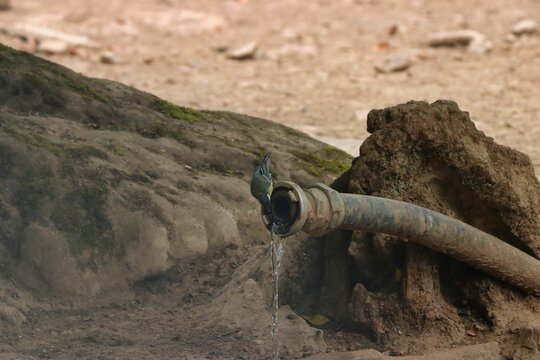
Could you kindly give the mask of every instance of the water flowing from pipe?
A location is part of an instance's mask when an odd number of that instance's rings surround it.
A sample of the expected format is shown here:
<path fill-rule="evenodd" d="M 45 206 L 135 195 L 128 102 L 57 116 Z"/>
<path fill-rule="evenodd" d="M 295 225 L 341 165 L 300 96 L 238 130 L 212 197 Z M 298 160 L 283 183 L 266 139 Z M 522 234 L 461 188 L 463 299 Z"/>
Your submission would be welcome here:
<path fill-rule="evenodd" d="M 272 291 L 273 295 L 272 300 L 272 325 L 271 329 L 272 343 L 272 360 L 279 360 L 279 350 L 278 329 L 278 320 L 279 298 L 279 271 L 282 257 L 284 253 L 286 240 L 276 235 L 279 231 L 281 224 L 277 223 L 272 224 L 271 239 L 271 248 L 272 270 Z"/>

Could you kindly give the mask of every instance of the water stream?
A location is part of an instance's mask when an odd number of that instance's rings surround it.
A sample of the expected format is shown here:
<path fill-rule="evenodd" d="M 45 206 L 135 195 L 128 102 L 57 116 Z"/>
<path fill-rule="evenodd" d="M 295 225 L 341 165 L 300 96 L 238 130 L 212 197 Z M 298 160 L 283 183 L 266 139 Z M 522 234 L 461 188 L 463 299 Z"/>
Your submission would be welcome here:
<path fill-rule="evenodd" d="M 279 360 L 279 343 L 277 335 L 278 333 L 278 320 L 279 298 L 279 270 L 285 246 L 286 240 L 275 234 L 279 224 L 274 224 L 271 233 L 271 248 L 272 270 L 272 290 L 273 294 L 272 301 L 272 325 L 271 329 L 272 343 L 272 360 Z"/>

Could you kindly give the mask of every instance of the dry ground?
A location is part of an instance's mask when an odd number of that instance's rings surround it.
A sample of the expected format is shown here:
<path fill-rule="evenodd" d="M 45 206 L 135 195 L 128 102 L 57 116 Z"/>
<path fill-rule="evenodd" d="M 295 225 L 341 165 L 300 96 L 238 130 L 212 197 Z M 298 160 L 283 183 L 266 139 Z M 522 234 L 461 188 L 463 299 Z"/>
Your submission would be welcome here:
<path fill-rule="evenodd" d="M 117 0 L 96 0 L 85 2 L 74 0 L 13 0 L 13 10 L 0 13 L 0 28 L 10 32 L 16 24 L 37 24 L 68 33 L 86 36 L 100 44 L 97 48 L 78 48 L 67 54 L 39 54 L 89 76 L 113 79 L 156 94 L 175 103 L 205 109 L 222 109 L 259 116 L 281 122 L 339 146 L 356 155 L 361 142 L 366 136 L 366 115 L 369 110 L 412 100 L 452 99 L 470 113 L 477 126 L 501 143 L 518 149 L 530 155 L 538 176 L 540 168 L 540 34 L 512 38 L 508 36 L 512 25 L 525 18 L 540 20 L 540 2 L 533 0 L 517 0 L 510 3 L 501 0 L 409 1 L 341 0 L 330 1 L 260 0 L 215 1 L 207 0 L 143 0 L 132 2 Z M 179 322 L 192 304 L 173 290 L 162 289 L 157 282 L 135 299 L 128 300 L 122 305 L 77 311 L 31 312 L 27 315 L 29 325 L 18 331 L 3 331 L 0 351 L 8 358 L 19 359 L 23 356 L 49 358 L 167 358 L 174 354 L 179 358 L 193 358 L 190 353 L 181 354 L 182 349 L 201 345 L 209 348 L 205 358 L 217 358 L 231 350 L 214 345 L 196 332 L 179 333 Z M 425 43 L 430 32 L 468 28 L 484 33 L 493 43 L 493 49 L 487 54 L 472 54 L 463 49 L 428 48 Z M 406 71 L 387 74 L 376 73 L 373 65 L 392 54 L 404 54 L 413 60 Z M 251 42 L 259 44 L 254 58 L 241 61 L 229 59 L 226 51 Z M 0 41 L 17 48 L 34 50 L 32 43 L 1 32 Z M 173 299 L 163 306 L 153 296 L 169 292 Z M 218 286 L 211 283 L 200 287 L 211 297 Z M 216 329 L 207 339 L 221 334 Z M 232 344 L 235 334 L 228 334 Z"/>
<path fill-rule="evenodd" d="M 13 11 L 0 13 L 2 28 L 9 28 L 16 23 L 38 24 L 73 34 L 85 35 L 101 44 L 98 49 L 77 51 L 77 55 L 48 55 L 49 58 L 90 76 L 114 79 L 151 92 L 179 104 L 208 109 L 222 109 L 259 116 L 281 122 L 338 145 L 356 156 L 359 143 L 366 137 L 365 120 L 367 111 L 411 100 L 452 99 L 471 114 L 478 127 L 501 143 L 514 147 L 530 155 L 538 173 L 540 166 L 540 104 L 540 34 L 510 38 L 511 26 L 524 18 L 540 19 L 540 3 L 534 0 L 496 1 L 385 1 L 363 0 L 310 1 L 288 0 L 265 1 L 247 0 L 214 1 L 210 0 L 143 0 L 128 3 L 118 0 L 81 2 L 76 0 L 13 0 Z M 467 28 L 481 32 L 493 43 L 492 51 L 485 54 L 471 54 L 462 49 L 435 49 L 425 46 L 431 32 Z M 374 70 L 375 64 L 391 54 L 402 54 L 412 59 L 412 65 L 405 71 L 381 75 Z M 256 41 L 259 49 L 254 59 L 240 61 L 228 59 L 225 51 Z M 16 47 L 29 47 L 28 43 L 3 35 L 0 40 Z M 113 58 L 114 65 L 100 62 L 102 53 Z"/>

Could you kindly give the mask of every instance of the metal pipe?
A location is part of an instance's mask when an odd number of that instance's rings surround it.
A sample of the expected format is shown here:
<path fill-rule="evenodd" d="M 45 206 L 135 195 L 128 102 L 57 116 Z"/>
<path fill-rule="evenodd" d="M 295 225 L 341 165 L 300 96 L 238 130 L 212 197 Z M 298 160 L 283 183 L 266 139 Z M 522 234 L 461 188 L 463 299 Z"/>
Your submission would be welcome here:
<path fill-rule="evenodd" d="M 448 255 L 536 296 L 540 296 L 540 260 L 535 258 L 491 235 L 462 222 L 431 210 L 409 203 L 370 196 L 340 193 L 323 184 L 315 184 L 304 190 L 293 182 L 277 182 L 271 197 L 271 207 L 272 219 L 276 224 L 277 234 L 283 237 L 292 235 L 302 230 L 310 234 L 319 236 L 336 229 L 360 229 L 371 232 L 383 233 L 416 242 L 431 249 Z M 268 224 L 269 218 L 263 216 L 263 221 Z"/>

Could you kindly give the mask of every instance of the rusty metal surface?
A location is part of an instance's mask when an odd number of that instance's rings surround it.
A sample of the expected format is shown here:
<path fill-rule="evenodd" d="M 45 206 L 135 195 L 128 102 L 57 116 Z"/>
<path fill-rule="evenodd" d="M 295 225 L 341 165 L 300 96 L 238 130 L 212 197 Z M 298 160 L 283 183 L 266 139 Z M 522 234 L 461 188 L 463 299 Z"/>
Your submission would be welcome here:
<path fill-rule="evenodd" d="M 540 260 L 533 257 L 493 236 L 462 222 L 431 210 L 416 205 L 394 200 L 362 195 L 342 194 L 322 184 L 316 184 L 304 191 L 295 184 L 287 182 L 289 188 L 294 189 L 295 197 L 299 202 L 298 207 L 302 210 L 292 219 L 287 219 L 291 225 L 283 236 L 291 235 L 300 229 L 314 235 L 320 235 L 336 229 L 361 229 L 365 231 L 384 233 L 415 242 L 439 252 L 446 254 L 534 295 L 540 296 Z"/>

